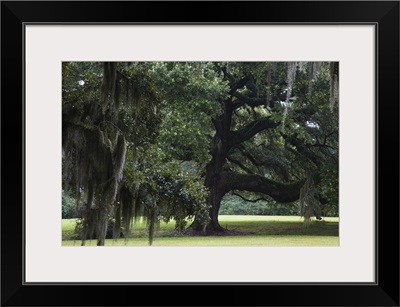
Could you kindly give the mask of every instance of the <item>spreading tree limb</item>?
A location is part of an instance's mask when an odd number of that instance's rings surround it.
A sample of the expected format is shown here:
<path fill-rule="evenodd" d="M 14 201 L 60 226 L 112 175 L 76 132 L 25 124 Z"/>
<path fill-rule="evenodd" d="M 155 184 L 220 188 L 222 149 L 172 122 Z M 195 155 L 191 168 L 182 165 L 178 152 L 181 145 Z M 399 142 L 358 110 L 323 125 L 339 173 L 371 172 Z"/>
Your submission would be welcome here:
<path fill-rule="evenodd" d="M 238 196 L 238 197 L 247 202 L 255 203 L 262 200 L 268 202 L 268 200 L 266 198 L 262 197 L 258 198 L 254 200 L 248 199 L 237 193 L 232 193 L 232 195 Z"/>
<path fill-rule="evenodd" d="M 259 119 L 252 122 L 248 124 L 241 129 L 240 130 L 232 131 L 230 134 L 230 138 L 229 143 L 231 147 L 235 146 L 242 143 L 247 140 L 248 140 L 263 130 L 276 128 L 279 124 L 280 123 L 275 123 L 273 120 L 268 117 L 260 119 Z"/>
<path fill-rule="evenodd" d="M 271 197 L 276 201 L 282 203 L 292 202 L 299 199 L 300 191 L 306 180 L 306 178 L 293 183 L 285 184 L 271 180 L 259 175 L 251 174 L 241 174 L 229 171 L 222 171 L 221 176 L 222 188 L 227 192 L 234 190 L 239 190 L 244 191 L 255 192 L 267 195 Z"/>

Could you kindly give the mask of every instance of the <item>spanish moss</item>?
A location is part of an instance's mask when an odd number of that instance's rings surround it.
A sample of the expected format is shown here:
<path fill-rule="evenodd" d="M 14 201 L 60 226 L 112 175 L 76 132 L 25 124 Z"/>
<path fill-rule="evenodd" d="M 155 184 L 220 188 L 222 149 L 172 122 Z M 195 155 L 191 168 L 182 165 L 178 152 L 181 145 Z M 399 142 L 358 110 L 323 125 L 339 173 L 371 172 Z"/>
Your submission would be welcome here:
<path fill-rule="evenodd" d="M 296 77 L 297 63 L 295 62 L 289 62 L 287 65 L 287 86 L 286 97 L 285 106 L 282 123 L 282 129 L 283 131 L 285 127 L 285 123 L 288 112 L 289 112 L 290 100 L 292 93 L 292 87 Z"/>
<path fill-rule="evenodd" d="M 317 189 L 313 177 L 309 176 L 300 190 L 300 195 L 299 199 L 300 203 L 300 214 L 304 217 L 305 225 L 307 225 L 310 223 L 311 219 L 314 214 L 318 219 L 321 215 L 321 211 L 319 202 L 316 197 Z"/>
<path fill-rule="evenodd" d="M 330 107 L 332 112 L 334 108 L 334 107 L 337 103 L 339 94 L 338 77 L 339 73 L 339 67 L 338 62 L 331 62 L 330 65 Z"/>
<path fill-rule="evenodd" d="M 135 67 L 115 62 L 106 62 L 101 64 L 102 68 L 102 75 L 99 71 L 96 76 L 102 76 L 100 85 L 101 95 L 96 96 L 90 86 L 95 86 L 96 79 L 90 80 L 87 90 L 90 94 L 87 101 L 78 99 L 73 95 L 63 100 L 63 180 L 64 188 L 75 194 L 76 208 L 82 215 L 82 246 L 87 239 L 97 237 L 97 245 L 104 245 L 110 218 L 114 218 L 114 239 L 118 239 L 121 232 L 121 217 L 124 221 L 125 239 L 129 236 L 130 222 L 135 212 L 140 212 L 133 208 L 136 197 L 131 194 L 127 195 L 127 191 L 134 190 L 133 184 L 124 179 L 124 174 L 128 152 L 128 143 L 133 142 L 136 149 L 138 139 L 135 132 L 132 139 L 132 128 L 126 125 L 133 115 L 135 127 L 139 126 L 138 119 L 138 113 L 147 114 L 142 97 L 148 97 L 150 102 L 155 105 L 159 104 L 159 99 L 156 94 L 148 92 L 154 91 L 150 84 L 151 80 Z M 94 62 L 91 69 L 96 70 L 99 64 Z M 158 114 L 148 114 L 149 119 Z M 81 86 L 86 89 L 85 81 Z M 134 150 L 135 160 L 138 153 Z"/>

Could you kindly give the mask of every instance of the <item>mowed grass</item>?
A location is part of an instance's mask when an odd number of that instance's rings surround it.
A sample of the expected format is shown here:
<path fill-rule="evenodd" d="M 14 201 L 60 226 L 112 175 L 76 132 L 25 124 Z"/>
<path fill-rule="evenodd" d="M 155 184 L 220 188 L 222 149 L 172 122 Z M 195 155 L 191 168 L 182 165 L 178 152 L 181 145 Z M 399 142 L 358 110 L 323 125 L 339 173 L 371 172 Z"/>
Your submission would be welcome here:
<path fill-rule="evenodd" d="M 155 246 L 339 246 L 339 218 L 325 218 L 321 221 L 313 220 L 307 225 L 305 225 L 302 218 L 297 216 L 249 216 L 245 215 L 239 216 L 223 215 L 219 217 L 220 225 L 227 229 L 247 233 L 246 235 L 224 236 L 189 236 L 177 235 L 174 230 L 175 222 L 161 223 L 157 231 L 152 245 Z M 129 239 L 126 242 L 123 238 L 118 240 L 106 239 L 105 246 L 148 246 L 148 234 L 145 221 L 137 221 L 134 225 Z M 73 239 L 76 220 L 72 219 L 68 220 L 62 220 L 62 246 L 80 246 L 82 241 Z M 96 246 L 96 240 L 87 240 L 86 246 Z"/>

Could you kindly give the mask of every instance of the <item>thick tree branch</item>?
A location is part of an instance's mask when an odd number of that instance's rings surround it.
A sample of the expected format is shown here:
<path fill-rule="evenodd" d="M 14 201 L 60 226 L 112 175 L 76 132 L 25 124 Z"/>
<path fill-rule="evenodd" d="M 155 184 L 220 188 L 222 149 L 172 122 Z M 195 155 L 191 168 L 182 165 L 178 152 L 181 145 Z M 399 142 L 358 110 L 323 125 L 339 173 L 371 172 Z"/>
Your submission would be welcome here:
<path fill-rule="evenodd" d="M 284 203 L 291 202 L 298 200 L 300 195 L 300 190 L 307 179 L 303 179 L 297 182 L 288 184 L 273 181 L 262 176 L 256 175 L 241 174 L 229 171 L 225 171 L 221 173 L 221 179 L 222 187 L 226 193 L 233 190 L 247 191 L 261 193 L 269 196 L 278 202 Z"/>
<path fill-rule="evenodd" d="M 224 67 L 221 67 L 221 71 L 222 71 L 224 75 L 224 79 L 229 81 L 230 85 L 230 94 L 232 94 L 238 89 L 243 88 L 246 84 L 251 78 L 250 76 L 246 76 L 236 81 L 234 77 L 227 71 L 227 67 L 226 66 L 222 66 Z"/>
<path fill-rule="evenodd" d="M 231 95 L 237 98 L 237 99 L 233 104 L 234 109 L 236 109 L 246 104 L 250 106 L 250 107 L 254 107 L 263 105 L 267 105 L 268 102 L 266 97 L 257 98 L 253 98 L 247 97 L 237 92 L 236 92 Z"/>
<path fill-rule="evenodd" d="M 305 157 L 311 161 L 317 166 L 321 166 L 321 161 L 319 157 L 306 146 L 303 142 L 298 139 L 296 135 L 291 136 L 281 133 L 282 137 L 290 144 L 296 148 L 296 152 L 301 155 Z"/>
<path fill-rule="evenodd" d="M 235 164 L 241 168 L 241 169 L 250 174 L 254 174 L 255 173 L 248 168 L 242 164 L 242 163 L 235 159 L 231 156 L 228 155 L 227 158 L 228 162 L 229 160 L 230 162 Z"/>
<path fill-rule="evenodd" d="M 279 124 L 272 121 L 270 118 L 266 117 L 252 122 L 245 126 L 241 129 L 236 131 L 232 131 L 230 135 L 229 145 L 232 147 L 237 145 L 251 138 L 258 133 L 264 130 L 269 129 L 276 128 Z"/>
<path fill-rule="evenodd" d="M 253 165 L 258 166 L 262 166 L 263 164 L 263 163 L 254 158 L 252 154 L 251 154 L 244 149 L 244 146 L 238 146 L 237 148 L 243 156 L 245 156 Z"/>
<path fill-rule="evenodd" d="M 230 85 L 231 91 L 230 89 L 230 94 L 233 95 L 237 89 L 240 89 L 244 87 L 248 82 L 251 78 L 248 76 L 245 77 L 235 82 L 231 82 L 231 87 Z"/>
<path fill-rule="evenodd" d="M 280 174 L 285 180 L 288 180 L 289 174 L 287 166 L 284 162 L 280 161 L 276 156 L 271 156 L 262 160 L 253 156 L 250 152 L 246 151 L 245 146 L 238 146 L 237 148 L 243 156 L 247 158 L 250 162 L 260 170 L 259 166 L 260 167 L 268 167 L 274 170 Z"/>
<path fill-rule="evenodd" d="M 265 198 L 261 197 L 254 200 L 248 199 L 237 193 L 233 193 L 231 194 L 239 197 L 243 200 L 247 202 L 255 203 L 262 200 L 267 202 L 269 201 Z"/>

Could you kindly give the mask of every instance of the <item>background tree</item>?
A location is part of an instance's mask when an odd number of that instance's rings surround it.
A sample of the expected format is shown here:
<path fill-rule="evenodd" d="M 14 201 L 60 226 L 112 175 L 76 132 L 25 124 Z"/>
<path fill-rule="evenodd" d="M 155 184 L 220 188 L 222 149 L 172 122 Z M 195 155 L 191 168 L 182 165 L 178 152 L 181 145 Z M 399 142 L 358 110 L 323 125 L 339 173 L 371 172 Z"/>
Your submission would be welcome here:
<path fill-rule="evenodd" d="M 77 206 L 83 217 L 83 225 L 82 244 L 95 233 L 98 241 L 98 245 L 104 245 L 109 217 L 115 205 L 120 192 L 128 153 L 136 159 L 137 146 L 146 147 L 156 139 L 160 122 L 159 106 L 161 101 L 151 79 L 143 65 L 139 63 L 75 63 L 63 62 L 62 133 L 63 181 L 64 189 L 71 192 L 75 197 Z"/>

